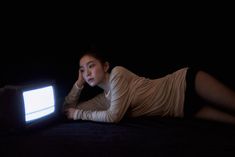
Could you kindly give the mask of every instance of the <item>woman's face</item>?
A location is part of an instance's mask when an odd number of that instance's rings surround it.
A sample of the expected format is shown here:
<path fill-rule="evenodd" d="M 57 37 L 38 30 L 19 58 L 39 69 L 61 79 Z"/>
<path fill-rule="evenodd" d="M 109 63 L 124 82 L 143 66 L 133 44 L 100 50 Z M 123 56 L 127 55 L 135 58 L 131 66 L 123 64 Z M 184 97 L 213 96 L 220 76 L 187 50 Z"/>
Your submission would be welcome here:
<path fill-rule="evenodd" d="M 84 55 L 80 60 L 80 70 L 82 75 L 84 79 L 89 85 L 93 87 L 94 86 L 98 85 L 104 82 L 105 80 L 105 74 L 107 70 L 106 64 L 102 64 L 99 60 L 94 57 L 89 55 Z"/>

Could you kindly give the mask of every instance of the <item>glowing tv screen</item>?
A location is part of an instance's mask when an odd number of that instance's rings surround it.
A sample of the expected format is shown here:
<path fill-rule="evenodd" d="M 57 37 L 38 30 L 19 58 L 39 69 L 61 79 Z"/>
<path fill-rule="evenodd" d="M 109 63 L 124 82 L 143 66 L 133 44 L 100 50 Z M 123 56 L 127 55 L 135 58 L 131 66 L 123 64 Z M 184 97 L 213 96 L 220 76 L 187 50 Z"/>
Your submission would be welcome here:
<path fill-rule="evenodd" d="M 26 122 L 30 122 L 34 120 L 36 120 L 43 117 L 53 113 L 54 111 L 55 113 L 55 100 L 53 86 L 47 86 L 39 88 L 25 91 L 23 91 L 23 97 L 25 116 L 25 120 Z"/>

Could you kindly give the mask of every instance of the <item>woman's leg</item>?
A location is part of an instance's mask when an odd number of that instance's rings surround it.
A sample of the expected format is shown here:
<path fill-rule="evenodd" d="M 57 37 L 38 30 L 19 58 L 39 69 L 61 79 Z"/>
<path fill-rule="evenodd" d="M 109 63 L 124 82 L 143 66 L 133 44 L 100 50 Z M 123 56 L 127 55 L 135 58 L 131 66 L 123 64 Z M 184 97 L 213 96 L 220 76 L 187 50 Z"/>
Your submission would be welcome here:
<path fill-rule="evenodd" d="M 212 76 L 205 72 L 201 71 L 199 71 L 196 76 L 195 83 L 195 89 L 198 95 L 204 99 L 212 103 L 217 105 L 219 107 L 235 111 L 235 91 L 226 86 Z"/>
<path fill-rule="evenodd" d="M 226 123 L 235 124 L 235 116 L 232 115 L 225 112 L 219 110 L 210 106 L 206 106 L 202 107 L 196 114 L 195 117 L 197 118 L 210 120 Z"/>
<path fill-rule="evenodd" d="M 209 102 L 215 105 L 214 107 L 212 106 L 206 106 L 201 109 L 197 114 L 196 116 L 198 117 L 227 122 L 231 122 L 232 120 L 235 124 L 235 115 L 231 115 L 225 112 L 222 111 L 226 110 L 235 113 L 235 92 L 231 89 L 207 73 L 202 71 L 200 71 L 196 74 L 195 83 L 195 89 L 198 95 Z M 224 110 L 219 110 L 219 108 L 224 109 Z"/>

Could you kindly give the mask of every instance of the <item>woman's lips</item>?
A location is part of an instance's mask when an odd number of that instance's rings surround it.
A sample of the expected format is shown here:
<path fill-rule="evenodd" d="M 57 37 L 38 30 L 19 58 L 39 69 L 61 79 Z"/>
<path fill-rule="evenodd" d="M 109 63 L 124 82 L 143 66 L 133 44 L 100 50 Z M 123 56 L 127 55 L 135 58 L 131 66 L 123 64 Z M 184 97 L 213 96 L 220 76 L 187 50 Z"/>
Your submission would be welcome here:
<path fill-rule="evenodd" d="M 91 79 L 88 79 L 89 84 L 90 83 L 94 81 L 94 78 L 89 78 Z"/>

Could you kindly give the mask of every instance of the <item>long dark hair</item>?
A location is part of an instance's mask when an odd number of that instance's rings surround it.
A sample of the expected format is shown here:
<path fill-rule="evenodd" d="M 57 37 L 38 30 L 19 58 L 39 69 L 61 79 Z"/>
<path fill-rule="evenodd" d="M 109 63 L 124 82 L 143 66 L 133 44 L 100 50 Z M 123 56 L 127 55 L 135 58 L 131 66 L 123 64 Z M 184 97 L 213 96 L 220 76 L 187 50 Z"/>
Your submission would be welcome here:
<path fill-rule="evenodd" d="M 101 62 L 101 64 L 104 64 L 105 62 L 109 62 L 109 68 L 108 72 L 111 72 L 112 68 L 109 61 L 109 57 L 107 57 L 109 53 L 110 52 L 104 49 L 99 48 L 96 46 L 92 45 L 85 48 L 80 52 L 79 57 L 79 61 L 80 63 L 80 59 L 84 56 L 87 55 L 91 56 L 95 58 Z M 94 87 L 87 86 L 87 84 L 85 84 L 86 86 L 86 88 L 84 88 L 82 94 L 81 92 L 80 99 L 83 101 L 85 101 L 90 99 L 103 91 L 102 89 L 96 86 Z"/>
<path fill-rule="evenodd" d="M 102 48 L 95 45 L 90 45 L 89 47 L 83 50 L 80 54 L 79 59 L 79 63 L 80 61 L 80 60 L 83 56 L 87 55 L 91 56 L 95 58 L 101 62 L 101 64 L 105 64 L 103 63 L 108 62 L 110 67 L 109 69 L 109 73 L 110 72 L 112 68 L 110 64 L 109 57 L 110 51 L 109 53 L 106 49 L 102 49 Z"/>

